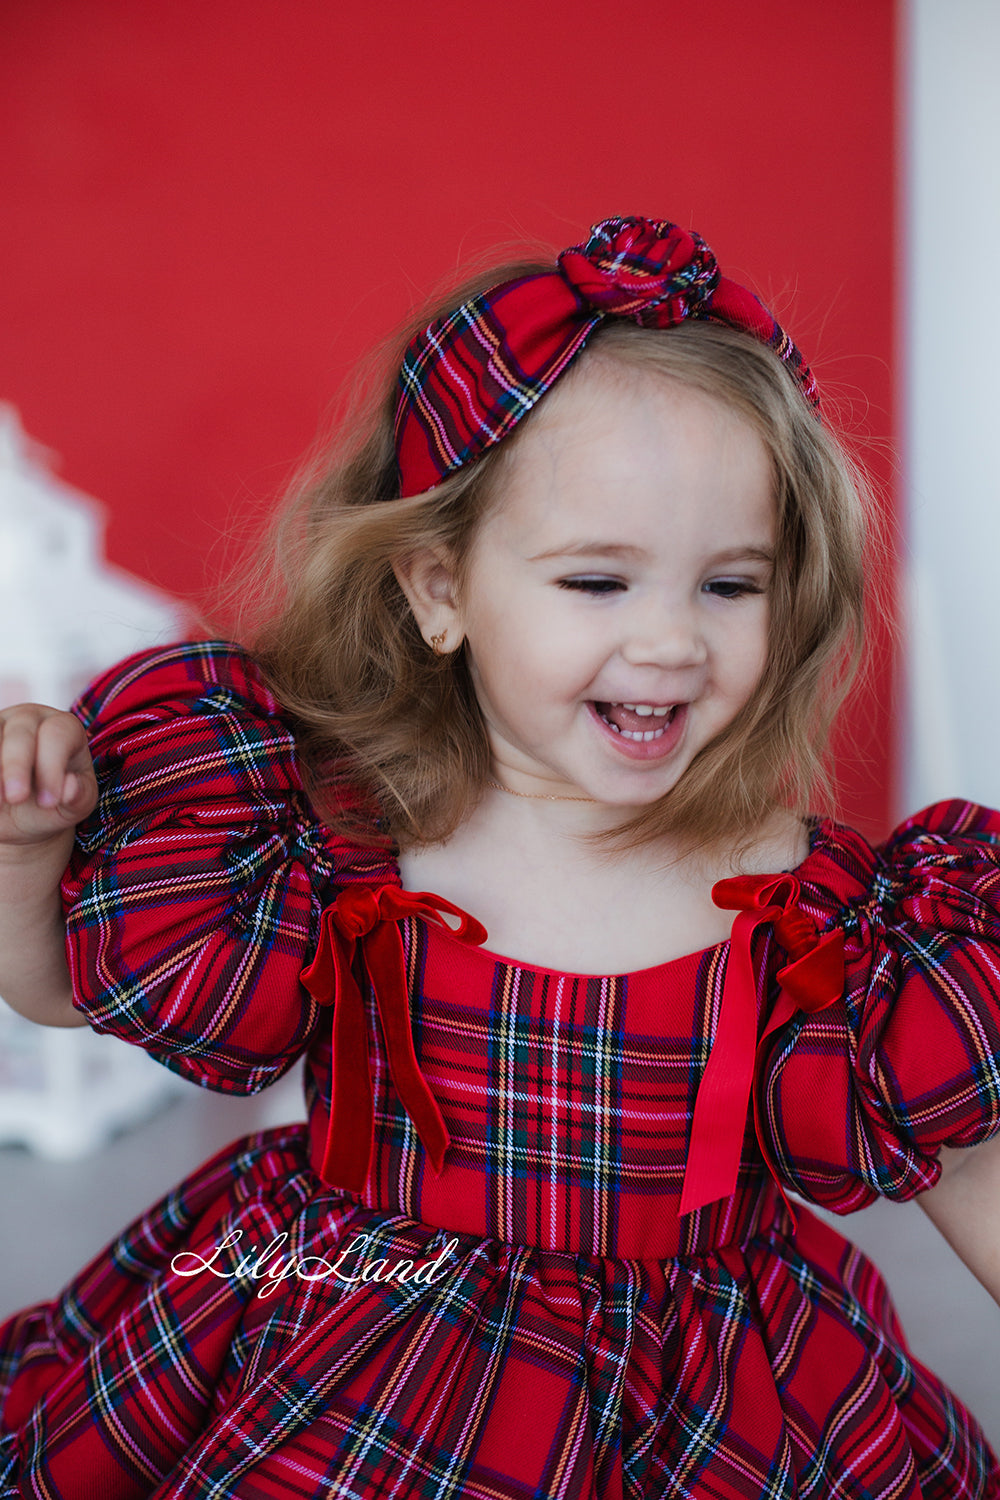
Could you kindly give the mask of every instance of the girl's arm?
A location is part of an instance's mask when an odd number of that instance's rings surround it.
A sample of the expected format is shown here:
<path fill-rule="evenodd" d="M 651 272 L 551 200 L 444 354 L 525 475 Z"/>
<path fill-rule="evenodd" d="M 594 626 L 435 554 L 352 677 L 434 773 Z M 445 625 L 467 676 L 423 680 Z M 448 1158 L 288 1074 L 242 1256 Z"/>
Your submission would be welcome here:
<path fill-rule="evenodd" d="M 73 715 L 30 703 L 0 711 L 0 995 L 14 1010 L 43 1025 L 68 1026 L 87 1024 L 74 1008 L 65 951 L 65 933 L 59 887 L 73 844 L 75 824 L 91 812 L 96 802 L 97 788 L 84 729 Z"/>
<path fill-rule="evenodd" d="M 967 1149 L 941 1148 L 942 1175 L 934 1187 L 918 1195 L 917 1202 L 963 1261 L 1000 1305 L 1000 1138 L 1000 1133 L 987 1141 Z"/>

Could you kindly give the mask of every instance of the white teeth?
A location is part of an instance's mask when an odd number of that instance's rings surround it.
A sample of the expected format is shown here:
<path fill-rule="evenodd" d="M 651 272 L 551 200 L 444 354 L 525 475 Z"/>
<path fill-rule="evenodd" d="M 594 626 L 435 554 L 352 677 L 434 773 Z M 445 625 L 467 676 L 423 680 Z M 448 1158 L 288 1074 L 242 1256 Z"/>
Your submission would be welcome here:
<path fill-rule="evenodd" d="M 627 710 L 634 712 L 640 716 L 650 716 L 665 717 L 671 710 L 671 706 L 661 707 L 645 704 L 637 704 L 623 703 L 621 706 Z"/>
<path fill-rule="evenodd" d="M 602 719 L 616 734 L 636 742 L 644 742 L 659 739 L 665 734 L 678 705 L 672 705 L 666 708 L 660 708 L 650 705 L 608 704 L 610 708 L 621 707 L 636 713 L 643 717 L 654 716 L 665 719 L 670 714 L 670 720 L 659 727 L 645 731 L 639 730 L 622 729 L 602 712 L 600 715 Z"/>
<path fill-rule="evenodd" d="M 650 705 L 637 705 L 636 704 L 608 704 L 609 708 L 620 707 L 633 712 L 642 717 L 654 716 L 665 720 L 670 715 L 668 722 L 657 728 L 644 731 L 638 730 L 623 729 L 601 712 L 601 718 L 616 734 L 635 742 L 646 742 L 661 738 L 666 732 L 678 705 L 673 705 L 663 708 Z"/>

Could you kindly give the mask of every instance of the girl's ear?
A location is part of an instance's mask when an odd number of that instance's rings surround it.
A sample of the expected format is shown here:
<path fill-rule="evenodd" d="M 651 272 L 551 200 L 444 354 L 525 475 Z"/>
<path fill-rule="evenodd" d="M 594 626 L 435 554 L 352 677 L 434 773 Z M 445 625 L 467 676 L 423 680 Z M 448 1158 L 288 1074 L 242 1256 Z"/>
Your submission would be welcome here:
<path fill-rule="evenodd" d="M 443 550 L 428 548 L 392 561 L 393 570 L 401 588 L 406 596 L 423 637 L 436 654 L 443 655 L 458 649 L 465 634 L 460 621 L 456 576 L 452 562 Z"/>

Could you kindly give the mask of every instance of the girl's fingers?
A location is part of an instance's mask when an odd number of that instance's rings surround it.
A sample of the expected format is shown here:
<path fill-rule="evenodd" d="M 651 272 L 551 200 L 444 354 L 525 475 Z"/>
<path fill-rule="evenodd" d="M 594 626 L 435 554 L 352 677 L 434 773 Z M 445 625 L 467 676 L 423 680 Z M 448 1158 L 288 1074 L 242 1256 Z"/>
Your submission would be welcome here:
<path fill-rule="evenodd" d="M 26 800 L 31 794 L 37 727 L 32 721 L 31 716 L 17 710 L 12 710 L 2 716 L 0 724 L 0 779 L 4 801 L 16 803 Z"/>
<path fill-rule="evenodd" d="M 81 769 L 91 770 L 85 732 L 76 717 L 67 713 L 52 713 L 40 722 L 37 732 L 34 771 L 37 800 L 41 807 L 53 807 L 67 805 L 73 801 L 72 791 L 67 795 L 66 783 L 71 772 L 78 784 Z"/>
<path fill-rule="evenodd" d="M 33 796 L 39 808 L 48 809 L 64 808 L 78 819 L 91 809 L 96 789 L 85 732 L 75 715 L 37 705 L 21 705 L 0 713 L 0 799 L 12 806 L 29 802 Z"/>

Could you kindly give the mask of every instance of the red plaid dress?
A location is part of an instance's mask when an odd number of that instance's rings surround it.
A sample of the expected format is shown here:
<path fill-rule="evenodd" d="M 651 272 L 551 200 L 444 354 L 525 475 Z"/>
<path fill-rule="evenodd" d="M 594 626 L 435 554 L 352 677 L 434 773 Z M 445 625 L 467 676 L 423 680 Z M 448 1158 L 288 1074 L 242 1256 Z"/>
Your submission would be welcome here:
<path fill-rule="evenodd" d="M 578 977 L 506 961 L 414 914 L 379 930 L 402 935 L 416 1065 L 451 1138 L 440 1176 L 400 1096 L 405 1067 L 387 1062 L 388 1011 L 380 1020 L 365 968 L 356 960 L 369 1059 L 374 1146 L 361 1193 L 330 1188 L 321 1178 L 330 1096 L 332 1011 L 301 986 L 327 909 L 343 890 L 399 888 L 393 862 L 330 837 L 302 792 L 291 735 L 245 657 L 233 648 L 199 645 L 149 652 L 99 681 L 78 708 L 90 728 L 103 794 L 66 879 L 70 953 L 81 1006 L 98 1029 L 119 1033 L 202 1085 L 233 1093 L 262 1089 L 305 1052 L 310 1123 L 256 1134 L 220 1153 L 122 1234 L 52 1303 L 27 1310 L 0 1329 L 0 1495 L 89 1500 L 303 1497 L 533 1497 L 998 1497 L 1000 1474 L 975 1422 L 908 1352 L 881 1279 L 861 1254 L 805 1209 L 794 1226 L 761 1152 L 796 1193 L 846 1213 L 881 1194 L 905 1199 L 935 1181 L 938 1144 L 984 1140 L 1000 1122 L 1000 816 L 960 803 L 941 805 L 908 822 L 877 852 L 849 830 L 818 822 L 799 875 L 803 906 L 822 932 L 843 929 L 847 970 L 844 998 L 814 1015 L 797 1014 L 770 1037 L 756 1083 L 760 1138 L 748 1119 L 735 1193 L 705 1209 L 677 1214 L 694 1102 L 714 1034 L 729 943 L 630 976 Z M 763 1022 L 785 955 L 767 923 L 753 940 Z"/>

